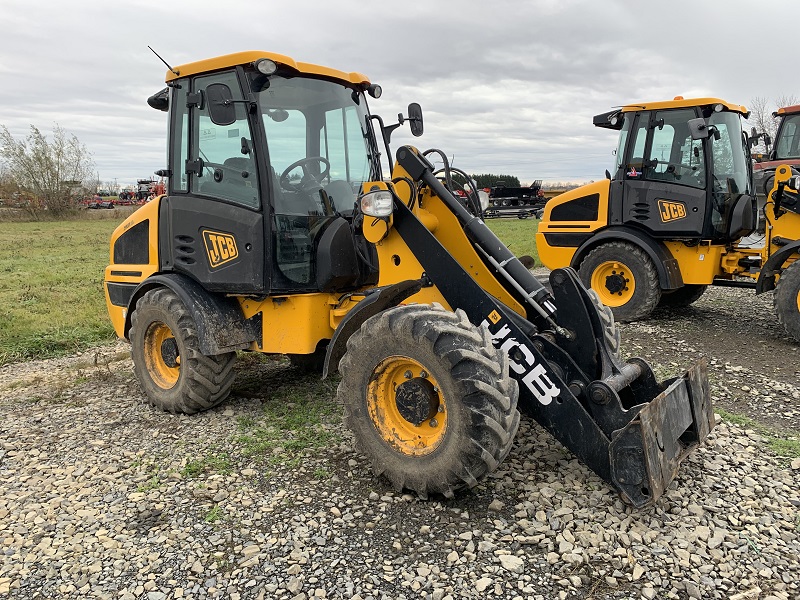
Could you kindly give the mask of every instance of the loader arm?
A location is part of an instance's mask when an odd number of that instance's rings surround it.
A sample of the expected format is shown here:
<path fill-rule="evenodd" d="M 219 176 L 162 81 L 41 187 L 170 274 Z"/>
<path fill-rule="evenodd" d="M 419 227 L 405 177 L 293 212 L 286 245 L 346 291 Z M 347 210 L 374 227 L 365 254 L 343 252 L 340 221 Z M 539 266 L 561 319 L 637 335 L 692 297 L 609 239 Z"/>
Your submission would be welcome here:
<path fill-rule="evenodd" d="M 646 362 L 637 358 L 623 363 L 609 346 L 596 306 L 572 269 L 558 269 L 551 274 L 552 296 L 479 219 L 471 215 L 433 175 L 433 166 L 412 148 L 398 150 L 398 164 L 416 180 L 429 186 L 437 197 L 456 214 L 465 232 L 501 283 L 530 309 L 526 320 L 485 291 L 405 204 L 397 201 L 393 218 L 394 228 L 416 256 L 428 277 L 453 309 L 461 308 L 473 324 L 487 326 L 495 344 L 509 355 L 511 372 L 520 385 L 520 408 L 535 419 L 601 477 L 616 488 L 627 502 L 641 508 L 656 501 L 677 473 L 678 463 L 707 436 L 714 424 L 705 364 L 699 363 L 681 377 L 659 384 Z"/>

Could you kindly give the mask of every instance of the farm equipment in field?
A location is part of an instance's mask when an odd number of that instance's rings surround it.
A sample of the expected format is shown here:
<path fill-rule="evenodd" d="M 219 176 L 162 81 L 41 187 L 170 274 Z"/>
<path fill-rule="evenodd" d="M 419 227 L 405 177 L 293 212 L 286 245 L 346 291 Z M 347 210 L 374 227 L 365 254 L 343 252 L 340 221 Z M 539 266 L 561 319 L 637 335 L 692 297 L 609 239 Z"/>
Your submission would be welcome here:
<path fill-rule="evenodd" d="M 522 219 L 530 217 L 540 218 L 547 200 L 542 189 L 542 180 L 536 180 L 528 187 L 508 187 L 503 181 L 499 181 L 489 189 L 489 205 L 483 214 L 487 218 L 506 217 L 510 216 Z"/>
<path fill-rule="evenodd" d="M 800 213 L 797 192 L 800 181 L 788 164 L 777 166 L 765 199 L 766 228 L 758 246 L 749 237 L 757 226 L 757 208 L 749 150 L 751 145 L 743 131 L 740 117 L 749 114 L 744 107 L 713 98 L 687 100 L 680 98 L 665 102 L 632 104 L 595 117 L 595 125 L 620 131 L 615 170 L 605 180 L 578 188 L 550 200 L 536 235 L 539 257 L 548 268 L 576 267 L 584 284 L 592 288 L 620 321 L 643 319 L 657 306 L 684 307 L 699 299 L 709 285 L 753 288 L 757 294 L 775 289 L 775 308 L 779 320 L 794 339 L 800 341 Z M 798 149 L 796 140 L 780 147 Z"/>
<path fill-rule="evenodd" d="M 147 100 L 152 107 L 170 112 L 167 192 L 130 216 L 114 231 L 104 285 L 109 315 L 118 335 L 130 340 L 134 371 L 149 402 L 169 412 L 192 413 L 215 407 L 230 394 L 238 350 L 288 355 L 293 364 L 342 374 L 336 398 L 344 407 L 345 421 L 376 474 L 385 476 L 395 488 L 450 497 L 459 489 L 474 487 L 509 454 L 522 412 L 533 417 L 634 506 L 652 505 L 675 477 L 680 461 L 703 441 L 714 424 L 705 364 L 701 362 L 680 376 L 660 383 L 645 360 L 620 358 L 619 334 L 609 310 L 584 288 L 571 268 L 552 272 L 550 293 L 467 206 L 439 178 L 425 154 L 410 146 L 399 147 L 390 177 L 384 178 L 381 156 L 390 157 L 391 126 L 369 112 L 367 97 L 378 98 L 382 89 L 360 73 L 339 71 L 267 52 L 244 52 L 169 68 L 166 88 Z M 415 137 L 423 133 L 422 110 L 411 103 L 406 118 Z"/>

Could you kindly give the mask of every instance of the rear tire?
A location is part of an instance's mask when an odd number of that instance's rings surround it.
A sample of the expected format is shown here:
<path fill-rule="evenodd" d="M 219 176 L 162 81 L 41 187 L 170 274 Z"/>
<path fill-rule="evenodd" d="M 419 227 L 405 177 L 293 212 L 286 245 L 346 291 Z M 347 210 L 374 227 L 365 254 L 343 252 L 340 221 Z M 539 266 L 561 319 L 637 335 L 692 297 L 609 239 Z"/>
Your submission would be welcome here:
<path fill-rule="evenodd" d="M 784 327 L 787 333 L 796 341 L 800 342 L 800 262 L 795 262 L 783 270 L 777 283 L 773 298 L 774 305 L 778 320 Z"/>
<path fill-rule="evenodd" d="M 138 301 L 131 317 L 130 341 L 135 374 L 150 404 L 170 413 L 192 414 L 210 409 L 220 403 L 229 395 L 234 376 L 232 368 L 237 353 L 231 352 L 215 356 L 206 356 L 201 353 L 195 324 L 186 307 L 173 290 L 159 288 L 147 292 Z"/>
<path fill-rule="evenodd" d="M 672 291 L 662 291 L 662 294 L 659 306 L 663 307 L 676 308 L 686 307 L 692 304 L 700 298 L 704 293 L 708 286 L 699 284 L 685 284 L 684 286 Z"/>
<path fill-rule="evenodd" d="M 457 489 L 473 487 L 502 461 L 510 450 L 519 422 L 517 382 L 509 376 L 509 363 L 506 354 L 493 346 L 488 329 L 473 326 L 461 310 L 454 313 L 427 305 L 408 305 L 390 309 L 367 320 L 347 342 L 347 351 L 341 362 L 342 379 L 336 395 L 345 408 L 345 423 L 353 431 L 358 447 L 371 461 L 375 475 L 385 475 L 397 490 L 410 489 L 423 498 L 435 493 L 451 498 Z"/>
<path fill-rule="evenodd" d="M 581 263 L 579 269 L 580 278 L 586 287 L 595 290 L 600 301 L 611 309 L 617 322 L 626 322 L 640 320 L 650 315 L 660 300 L 661 292 L 656 267 L 646 252 L 637 246 L 624 242 L 609 242 L 592 250 Z"/>

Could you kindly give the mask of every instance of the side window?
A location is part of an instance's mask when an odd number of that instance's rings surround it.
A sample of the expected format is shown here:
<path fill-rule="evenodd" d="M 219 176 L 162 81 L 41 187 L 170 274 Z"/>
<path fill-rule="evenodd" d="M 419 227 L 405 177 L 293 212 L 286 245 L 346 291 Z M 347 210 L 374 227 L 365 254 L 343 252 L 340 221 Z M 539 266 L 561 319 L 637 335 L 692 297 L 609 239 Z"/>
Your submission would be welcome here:
<path fill-rule="evenodd" d="M 696 116 L 692 109 L 656 112 L 654 116 L 650 152 L 645 164 L 644 175 L 645 179 L 671 182 L 698 188 L 705 188 L 705 173 L 703 147 L 701 140 L 691 140 L 687 122 Z"/>
<path fill-rule="evenodd" d="M 235 103 L 236 119 L 232 124 L 224 126 L 213 123 L 209 115 L 205 101 L 203 107 L 196 110 L 195 133 L 192 150 L 193 157 L 202 161 L 202 175 L 194 177 L 193 191 L 198 194 L 222 199 L 255 208 L 259 207 L 258 187 L 253 148 L 252 137 L 247 118 L 246 105 L 242 103 Z M 229 87 L 235 100 L 242 99 L 238 81 L 235 73 L 229 72 L 209 76 L 197 77 L 194 82 L 194 92 L 205 91 L 208 86 L 215 83 L 222 83 Z"/>
<path fill-rule="evenodd" d="M 647 113 L 639 113 L 636 127 L 631 130 L 633 145 L 630 156 L 624 166 L 625 171 L 624 175 L 625 179 L 638 180 L 642 178 L 644 163 L 644 152 L 646 144 L 648 130 L 647 123 L 648 122 Z M 631 117 L 626 117 L 626 121 Z"/>
<path fill-rule="evenodd" d="M 188 118 L 188 110 L 186 104 L 187 89 L 188 81 L 179 82 L 180 87 L 173 88 L 170 102 L 173 109 L 172 114 L 173 122 L 171 145 L 172 159 L 177 167 L 172 168 L 173 175 L 171 179 L 172 190 L 184 192 L 188 191 L 188 178 L 184 167 L 188 158 L 189 135 Z"/>
<path fill-rule="evenodd" d="M 786 121 L 783 124 L 781 135 L 776 148 L 776 154 L 777 158 L 800 158 L 800 115 L 785 117 Z"/>

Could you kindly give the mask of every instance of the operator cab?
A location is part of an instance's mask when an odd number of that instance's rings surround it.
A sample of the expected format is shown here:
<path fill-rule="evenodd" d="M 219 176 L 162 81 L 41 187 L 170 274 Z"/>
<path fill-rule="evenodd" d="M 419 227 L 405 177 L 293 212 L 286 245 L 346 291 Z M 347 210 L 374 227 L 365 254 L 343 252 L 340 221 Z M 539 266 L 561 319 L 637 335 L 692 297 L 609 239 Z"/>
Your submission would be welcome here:
<path fill-rule="evenodd" d="M 609 224 L 625 224 L 645 228 L 653 238 L 672 239 L 683 236 L 694 239 L 700 238 L 724 243 L 731 242 L 751 232 L 757 222 L 748 145 L 742 130 L 741 116 L 746 116 L 745 108 L 714 99 L 688 100 L 678 97 L 674 101 L 629 106 L 594 117 L 594 125 L 620 131 L 614 170 L 610 173 Z"/>
<path fill-rule="evenodd" d="M 184 272 L 211 291 L 261 295 L 354 289 L 377 280 L 375 250 L 356 233 L 355 204 L 365 182 L 382 181 L 381 166 L 365 95 L 377 89 L 361 74 L 340 72 L 263 53 L 242 53 L 255 55 L 247 62 L 242 54 L 221 58 L 218 70 L 209 69 L 208 61 L 182 66 L 180 73 L 168 77 L 168 95 L 162 91 L 151 98 L 151 107 L 170 110 L 169 185 L 159 216 L 169 222 L 162 235 L 162 270 Z"/>

